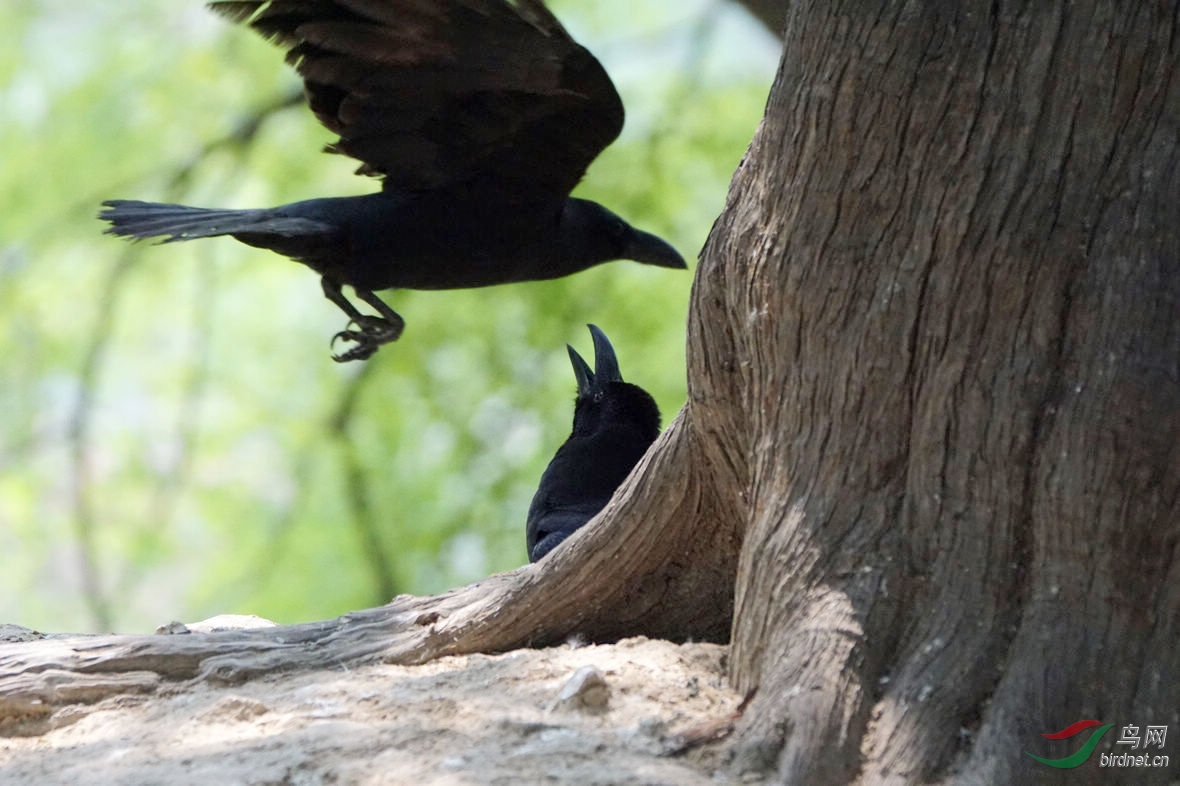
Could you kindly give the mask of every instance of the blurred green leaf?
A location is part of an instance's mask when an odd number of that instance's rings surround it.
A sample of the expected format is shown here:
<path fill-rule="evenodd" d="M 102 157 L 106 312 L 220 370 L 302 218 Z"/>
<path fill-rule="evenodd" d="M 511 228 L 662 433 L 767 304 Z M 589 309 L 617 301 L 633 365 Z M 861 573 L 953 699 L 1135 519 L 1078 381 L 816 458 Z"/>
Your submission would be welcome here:
<path fill-rule="evenodd" d="M 343 323 L 309 271 L 280 257 L 223 240 L 158 247 L 104 237 L 94 215 L 103 198 L 165 199 L 201 205 L 260 206 L 322 195 L 364 193 L 377 184 L 352 175 L 353 161 L 315 152 L 331 137 L 301 105 L 267 113 L 253 136 L 242 138 L 251 119 L 299 87 L 277 48 L 207 13 L 200 2 L 145 0 L 115 4 L 20 0 L 0 6 L 0 407 L 0 620 L 53 630 L 149 630 L 159 623 L 226 613 L 256 613 L 284 622 L 328 617 L 389 600 L 379 591 L 429 593 L 524 563 L 524 515 L 543 467 L 569 431 L 575 385 L 563 344 L 589 352 L 588 321 L 603 327 L 618 350 L 624 376 L 654 393 L 667 423 L 685 401 L 684 328 L 692 275 L 619 262 L 558 281 L 468 291 L 386 293 L 408 322 L 404 338 L 377 354 L 368 373 L 330 361 L 328 339 Z M 728 180 L 757 124 L 776 59 L 776 43 L 728 3 L 610 2 L 553 4 L 574 35 L 604 59 L 629 107 L 626 133 L 592 167 L 577 193 L 603 202 L 638 226 L 663 234 L 692 260 L 724 202 Z M 98 579 L 98 596 L 87 596 L 86 564 Z"/>

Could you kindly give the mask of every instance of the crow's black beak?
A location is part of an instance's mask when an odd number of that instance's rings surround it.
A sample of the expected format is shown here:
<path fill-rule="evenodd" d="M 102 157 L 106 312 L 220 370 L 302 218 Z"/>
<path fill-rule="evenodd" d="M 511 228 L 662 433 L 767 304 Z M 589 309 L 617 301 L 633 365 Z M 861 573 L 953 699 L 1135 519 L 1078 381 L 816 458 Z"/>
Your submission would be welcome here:
<path fill-rule="evenodd" d="M 656 235 L 632 228 L 631 237 L 627 242 L 623 252 L 622 258 L 662 267 L 677 269 L 686 269 L 687 265 L 684 259 L 672 246 Z"/>
<path fill-rule="evenodd" d="M 583 358 L 568 344 L 567 348 L 577 383 L 577 396 L 581 398 L 602 391 L 608 382 L 623 382 L 613 347 L 601 329 L 594 325 L 587 325 L 593 338 L 595 366 L 593 371 Z"/>
<path fill-rule="evenodd" d="M 576 379 L 577 383 L 577 397 L 582 398 L 592 393 L 594 382 L 594 374 L 584 359 L 571 346 L 567 344 L 567 348 Z"/>
<path fill-rule="evenodd" d="M 600 389 L 608 382 L 623 382 L 616 355 L 611 344 L 603 331 L 593 324 L 586 325 L 592 334 L 595 356 L 595 382 Z"/>

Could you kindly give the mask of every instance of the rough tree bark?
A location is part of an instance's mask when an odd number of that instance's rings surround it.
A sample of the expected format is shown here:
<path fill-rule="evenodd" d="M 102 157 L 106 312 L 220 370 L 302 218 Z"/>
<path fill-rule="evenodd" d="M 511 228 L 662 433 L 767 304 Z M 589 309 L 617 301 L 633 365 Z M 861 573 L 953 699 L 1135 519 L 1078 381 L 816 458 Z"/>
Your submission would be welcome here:
<path fill-rule="evenodd" d="M 689 401 L 599 519 L 542 562 L 434 598 L 408 598 L 328 622 L 253 631 L 195 635 L 64 639 L 0 646 L 0 724 L 14 733 L 36 733 L 100 696 L 188 679 L 242 680 L 261 672 L 375 659 L 416 663 L 444 654 L 553 643 L 575 632 L 600 641 L 635 634 L 732 640 L 731 677 L 751 699 L 732 741 L 735 769 L 768 769 L 787 783 L 893 782 L 1020 783 L 1062 777 L 1022 753 L 1067 756 L 1076 742 L 1047 743 L 1039 737 L 1085 717 L 1128 723 L 1180 725 L 1180 254 L 1176 201 L 1180 191 L 1180 23 L 1176 4 L 1159 0 L 1122 5 L 1109 0 L 933 3 L 812 0 L 788 8 L 783 58 L 766 113 L 698 267 L 688 328 Z M 1068 772 L 1071 782 L 1108 782 L 1111 773 L 1090 765 Z M 1136 782 L 1165 779 L 1173 771 L 1135 772 Z"/>
<path fill-rule="evenodd" d="M 732 189 L 737 196 L 713 236 L 691 326 L 689 366 L 699 372 L 711 358 L 732 358 L 736 380 L 696 372 L 690 395 L 695 417 L 733 420 L 707 441 L 730 459 L 750 501 L 743 513 L 732 661 L 735 685 L 760 692 L 744 718 L 745 743 L 774 754 L 775 767 L 793 783 L 949 779 L 983 783 L 1025 782 L 1051 773 L 1020 752 L 1081 717 L 1175 725 L 1180 698 L 1180 256 L 1177 225 L 1180 94 L 1176 3 L 1038 2 L 1020 3 L 799 3 L 789 9 L 784 58 L 762 129 Z M 1110 777 L 1093 766 L 1071 782 Z"/>

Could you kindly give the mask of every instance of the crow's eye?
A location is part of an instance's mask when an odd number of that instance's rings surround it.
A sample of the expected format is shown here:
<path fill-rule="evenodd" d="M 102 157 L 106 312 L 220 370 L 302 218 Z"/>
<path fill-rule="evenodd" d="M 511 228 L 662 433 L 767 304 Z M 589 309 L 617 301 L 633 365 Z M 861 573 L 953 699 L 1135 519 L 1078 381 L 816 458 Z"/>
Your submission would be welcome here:
<path fill-rule="evenodd" d="M 603 400 L 605 396 L 604 392 L 600 391 L 594 394 L 592 399 L 595 403 L 599 403 Z"/>

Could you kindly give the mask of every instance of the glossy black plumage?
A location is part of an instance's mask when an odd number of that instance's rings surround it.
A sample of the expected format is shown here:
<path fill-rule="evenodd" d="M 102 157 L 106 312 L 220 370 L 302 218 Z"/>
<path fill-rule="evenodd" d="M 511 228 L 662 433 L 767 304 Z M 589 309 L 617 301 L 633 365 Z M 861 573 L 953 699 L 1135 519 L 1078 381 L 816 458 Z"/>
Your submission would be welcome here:
<path fill-rule="evenodd" d="M 590 324 L 595 350 L 595 366 L 593 371 L 573 348 L 567 346 L 578 387 L 571 435 L 557 451 L 543 474 L 529 509 L 526 527 L 526 545 L 530 561 L 536 562 L 600 511 L 659 434 L 660 414 L 653 398 L 641 388 L 622 379 L 613 347 L 600 329 Z"/>
<path fill-rule="evenodd" d="M 336 337 L 353 344 L 338 360 L 362 359 L 400 336 L 405 322 L 373 292 L 388 288 L 451 289 L 562 277 L 610 260 L 627 259 L 672 268 L 687 267 L 678 253 L 658 237 L 635 229 L 598 203 L 568 197 L 592 160 L 619 135 L 623 121 L 622 103 L 599 61 L 572 39 L 540 0 L 261 0 L 211 3 L 211 9 L 252 28 L 289 50 L 287 57 L 303 78 L 308 104 L 319 120 L 340 137 L 328 149 L 361 160 L 360 173 L 382 178 L 382 192 L 356 197 L 313 199 L 269 209 L 217 210 L 125 200 L 107 201 L 101 215 L 115 235 L 173 241 L 223 235 L 289 256 L 320 273 L 325 294 L 350 317 L 350 327 Z M 363 315 L 343 296 L 341 285 L 351 285 L 381 316 Z"/>

